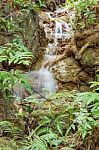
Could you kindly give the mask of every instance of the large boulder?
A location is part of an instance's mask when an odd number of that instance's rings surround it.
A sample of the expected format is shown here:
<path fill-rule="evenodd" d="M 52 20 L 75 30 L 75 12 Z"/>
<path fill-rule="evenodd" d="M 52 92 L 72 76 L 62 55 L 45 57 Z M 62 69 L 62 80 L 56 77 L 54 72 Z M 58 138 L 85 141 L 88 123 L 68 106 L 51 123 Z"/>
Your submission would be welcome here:
<path fill-rule="evenodd" d="M 63 82 L 67 83 L 65 82 L 71 82 L 69 81 L 76 83 L 78 82 L 78 74 L 81 70 L 81 68 L 80 68 L 78 63 L 77 62 L 74 58 L 69 57 L 69 58 L 64 59 L 53 66 L 53 71 L 55 72 L 54 75 L 55 73 L 55 78 L 60 81 Z"/>
<path fill-rule="evenodd" d="M 61 60 L 55 64 L 53 65 L 52 69 L 54 76 L 57 81 L 58 85 L 58 90 L 74 90 L 87 91 L 85 90 L 89 91 L 90 90 L 89 86 L 89 82 L 90 82 L 94 79 L 91 77 L 89 77 L 89 74 L 83 71 L 82 70 L 82 69 L 77 60 L 74 59 L 76 58 L 71 57 L 67 57 L 69 58 L 66 58 L 62 60 Z"/>

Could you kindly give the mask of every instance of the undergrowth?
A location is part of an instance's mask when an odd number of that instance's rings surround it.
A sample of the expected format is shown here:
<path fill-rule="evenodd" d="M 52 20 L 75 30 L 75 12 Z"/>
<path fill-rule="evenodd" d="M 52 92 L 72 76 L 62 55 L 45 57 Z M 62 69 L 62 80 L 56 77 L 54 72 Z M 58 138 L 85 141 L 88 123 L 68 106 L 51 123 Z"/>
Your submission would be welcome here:
<path fill-rule="evenodd" d="M 68 149 L 75 149 L 80 146 L 79 141 L 81 140 L 85 140 L 88 136 L 93 134 L 94 130 L 99 127 L 99 119 L 98 121 L 99 115 L 99 93 L 93 92 L 86 92 L 82 93 L 76 92 L 69 92 L 67 91 L 62 93 L 58 93 L 50 97 L 51 98 L 47 101 L 38 101 L 36 100 L 31 96 L 25 99 L 24 100 L 22 104 L 23 112 L 16 115 L 25 123 L 25 128 L 23 132 L 24 134 L 24 138 L 22 138 L 20 142 L 19 140 L 19 145 L 24 145 L 20 147 L 20 150 L 38 150 L 59 149 L 63 148 Z M 3 130 L 3 126 L 5 126 L 5 122 L 0 124 Z M 7 129 L 8 131 L 6 132 L 12 132 Z"/>
<path fill-rule="evenodd" d="M 98 15 L 97 17 L 98 12 L 97 9 L 99 4 L 98 0 L 93 0 L 95 1 L 91 0 L 86 0 L 88 1 L 84 0 L 78 0 L 72 1 L 74 0 L 69 0 L 66 2 L 66 6 L 69 7 L 71 13 L 73 11 L 75 15 L 70 21 L 74 27 L 74 28 L 81 29 L 87 28 L 91 27 L 91 26 L 96 24 L 97 22 L 98 24 Z"/>
<path fill-rule="evenodd" d="M 16 113 L 15 119 L 11 122 L 8 120 L 4 121 L 0 121 L 0 136 L 5 138 L 10 141 L 15 148 L 11 149 L 28 150 L 73 150 L 77 149 L 86 141 L 87 137 L 92 136 L 99 126 L 99 80 L 98 80 L 91 83 L 91 88 L 93 88 L 93 92 L 85 92 L 81 93 L 77 91 L 70 91 L 72 92 L 67 91 L 59 93 L 52 95 L 45 101 L 37 100 L 34 96 L 29 96 L 25 99 L 19 98 L 20 104 L 19 104 L 23 111 L 20 113 Z M 19 66 L 23 65 L 24 66 L 30 66 L 33 56 L 24 45 L 24 43 L 18 37 L 11 42 L 4 45 L 0 47 L 0 62 L 3 66 L 0 72 L 0 90 L 2 94 L 3 99 L 8 100 L 13 100 L 14 98 L 13 94 L 16 83 L 19 83 L 31 93 L 31 86 L 29 85 L 25 75 L 21 70 Z M 89 1 L 79 0 L 77 1 L 68 1 L 73 4 L 71 10 L 75 7 L 77 14 L 76 12 L 77 17 L 75 21 L 79 25 L 79 20 L 83 20 L 80 23 L 80 28 L 84 28 L 87 26 L 93 25 L 96 21 L 96 15 L 94 10 L 98 1 Z M 7 31 L 12 31 L 14 26 L 13 22 L 6 22 L 1 16 L 0 21 L 2 25 L 1 30 Z M 31 9 L 32 5 L 25 3 L 21 4 L 22 0 L 18 0 L 13 2 L 18 5 L 24 9 L 25 8 Z M 38 7 L 43 7 L 43 2 L 39 0 Z M 19 122 L 16 120 L 21 120 L 21 123 L 24 127 L 20 129 Z M 4 148 L 0 144 L 0 149 L 9 149 L 8 147 Z M 3 27 L 6 26 L 6 28 Z"/>

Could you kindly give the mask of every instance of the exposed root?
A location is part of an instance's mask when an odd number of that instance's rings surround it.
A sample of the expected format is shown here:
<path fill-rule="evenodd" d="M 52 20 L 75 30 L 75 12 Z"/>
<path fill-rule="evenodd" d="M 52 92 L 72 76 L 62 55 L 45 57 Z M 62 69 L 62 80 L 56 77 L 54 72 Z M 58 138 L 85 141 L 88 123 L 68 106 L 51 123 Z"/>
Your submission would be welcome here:
<path fill-rule="evenodd" d="M 90 42 L 86 43 L 84 46 L 83 45 L 81 49 L 75 57 L 77 59 L 81 59 L 82 56 L 84 52 L 90 44 Z"/>

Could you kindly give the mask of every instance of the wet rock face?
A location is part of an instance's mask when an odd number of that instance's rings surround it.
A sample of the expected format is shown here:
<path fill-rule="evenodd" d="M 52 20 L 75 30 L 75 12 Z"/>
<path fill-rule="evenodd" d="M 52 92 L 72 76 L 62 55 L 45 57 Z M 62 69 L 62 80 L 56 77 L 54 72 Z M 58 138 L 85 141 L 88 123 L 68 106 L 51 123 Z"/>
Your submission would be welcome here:
<path fill-rule="evenodd" d="M 88 86 L 89 86 L 89 82 L 90 82 L 94 79 L 91 77 L 89 77 L 89 75 L 83 71 L 82 72 L 82 68 L 80 67 L 78 62 L 73 57 L 70 57 L 66 58 L 60 61 L 52 67 L 52 68 L 54 75 L 55 78 L 58 82 L 59 88 L 57 89 L 62 90 L 64 89 L 69 90 L 78 90 L 83 91 L 87 90 L 88 91 L 90 90 Z"/>
<path fill-rule="evenodd" d="M 20 22 L 17 21 L 18 26 L 20 27 L 18 28 L 23 28 L 23 32 L 20 34 L 22 37 L 25 43 L 25 44 L 28 48 L 29 49 L 33 51 L 34 53 L 35 51 L 39 46 L 40 42 L 39 44 L 39 35 L 38 28 L 39 30 L 38 23 L 38 17 L 35 11 L 27 13 L 26 12 L 21 15 L 19 15 L 17 19 L 18 20 L 19 18 Z"/>
<path fill-rule="evenodd" d="M 97 49 L 97 52 L 92 50 L 93 49 L 87 49 L 87 50 L 83 55 L 80 61 L 83 66 L 90 67 L 94 66 L 97 60 L 97 55 L 99 55 L 99 51 Z"/>
<path fill-rule="evenodd" d="M 59 37 L 61 38 L 57 38 L 57 36 L 52 36 L 52 33 L 57 33 L 59 32 L 55 32 L 56 26 L 56 20 L 55 15 L 56 17 L 56 10 L 55 12 L 51 12 L 50 15 L 47 13 L 43 12 L 42 14 L 40 13 L 41 16 L 43 16 L 44 22 L 41 24 L 45 23 L 45 32 L 47 33 L 49 41 L 55 45 L 56 44 L 55 50 L 54 51 L 54 55 L 56 55 L 56 59 L 52 60 L 45 64 L 45 67 L 50 67 L 52 70 L 55 78 L 58 84 L 58 89 L 61 90 L 73 90 L 86 91 L 90 91 L 90 87 L 89 82 L 93 81 L 95 76 L 94 71 L 94 67 L 96 63 L 97 59 L 97 57 L 99 54 L 99 46 L 98 42 L 99 42 L 98 26 L 94 27 L 90 30 L 91 29 L 87 30 L 77 33 L 77 31 L 68 39 L 67 37 L 66 39 Z M 67 23 L 66 28 L 67 26 L 69 21 L 64 9 L 61 14 L 59 11 L 58 14 L 57 18 L 63 21 L 63 22 Z M 61 26 L 62 28 L 64 27 L 62 26 Z M 63 32 L 64 34 L 64 29 Z"/>
<path fill-rule="evenodd" d="M 0 30 L 0 35 L 1 33 L 0 40 L 0 45 L 3 45 L 11 41 L 17 36 L 15 35 L 20 36 L 20 39 L 21 37 L 25 45 L 28 49 L 32 51 L 35 57 L 35 60 L 38 56 L 40 51 L 40 47 L 42 46 L 42 42 L 44 47 L 47 43 L 47 39 L 46 41 L 45 34 L 43 28 L 42 29 L 39 25 L 39 20 L 38 15 L 34 10 L 32 11 L 28 11 L 20 12 L 18 13 L 14 12 L 13 21 L 15 25 L 13 29 L 13 31 L 7 31 L 1 30 L 1 27 Z"/>
<path fill-rule="evenodd" d="M 76 59 L 71 58 L 67 58 L 59 62 L 54 66 L 53 65 L 53 70 L 55 73 L 55 78 L 60 81 L 62 82 L 66 82 L 64 83 L 69 82 L 71 82 L 69 81 L 76 83 L 78 82 L 78 73 L 80 72 L 81 68 L 80 68 L 78 63 L 76 63 L 78 62 L 74 60 Z"/>
<path fill-rule="evenodd" d="M 93 27 L 92 27 L 89 29 L 78 33 L 77 31 L 75 34 L 75 39 L 78 51 L 82 49 L 88 42 L 89 44 L 90 45 L 86 47 L 83 52 L 80 59 L 80 63 L 83 67 L 88 68 L 88 67 L 93 68 L 96 64 L 98 60 L 99 62 L 98 58 L 99 54 L 99 24 L 97 24 Z"/>

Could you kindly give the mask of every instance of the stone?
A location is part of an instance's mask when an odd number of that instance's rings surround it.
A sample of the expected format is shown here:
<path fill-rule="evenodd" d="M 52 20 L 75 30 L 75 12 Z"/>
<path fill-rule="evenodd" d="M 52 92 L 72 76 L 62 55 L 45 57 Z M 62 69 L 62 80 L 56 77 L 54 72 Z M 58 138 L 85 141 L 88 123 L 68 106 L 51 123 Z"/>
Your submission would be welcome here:
<path fill-rule="evenodd" d="M 99 53 L 99 49 L 88 49 L 86 50 L 85 50 L 84 54 L 83 54 L 81 59 L 80 62 L 83 66 L 88 67 L 94 67 L 92 66 L 96 65 L 96 63 L 98 60 Z"/>
<path fill-rule="evenodd" d="M 60 19 L 66 22 L 70 21 L 69 20 L 69 18 L 65 15 L 66 16 L 61 16 Z"/>
<path fill-rule="evenodd" d="M 35 68 L 35 64 L 38 58 L 39 58 L 39 53 L 40 55 L 41 51 L 43 51 L 47 44 L 47 41 L 44 30 L 43 28 L 39 26 L 39 18 L 37 12 L 36 13 L 33 9 L 32 11 L 25 11 L 21 13 L 22 12 L 18 13 L 14 12 L 13 23 L 14 21 L 15 25 L 12 31 L 2 31 L 0 28 L 0 46 L 2 46 L 7 43 L 12 41 L 12 40 L 16 38 L 16 35 L 20 37 L 23 41 L 24 45 L 31 51 L 32 51 L 32 52 L 34 56 L 32 64 L 34 64 L 29 68 Z M 43 47 L 43 50 L 42 49 L 41 47 Z M 1 69 L 1 65 L 0 67 Z"/>
<path fill-rule="evenodd" d="M 83 92 L 87 91 L 91 91 L 90 87 L 85 85 L 86 86 L 80 86 L 79 91 Z"/>
<path fill-rule="evenodd" d="M 83 71 L 82 70 L 79 74 L 79 80 L 87 83 L 88 85 L 89 83 L 90 82 L 94 80 L 90 75 L 89 77 L 89 74 Z"/>
<path fill-rule="evenodd" d="M 43 22 L 44 23 L 50 23 L 50 17 L 49 19 L 48 14 L 43 11 L 40 11 L 39 14 L 40 21 L 41 19 Z"/>
<path fill-rule="evenodd" d="M 63 82 L 64 83 L 70 82 L 77 83 L 79 79 L 78 76 L 78 75 L 81 70 L 81 69 L 78 63 L 74 58 L 70 57 L 68 58 L 66 58 L 61 61 L 60 61 L 56 64 L 54 65 L 52 70 L 53 70 L 55 78 L 56 79 L 59 81 Z"/>
<path fill-rule="evenodd" d="M 58 84 L 58 91 L 62 91 L 66 90 L 70 91 L 75 90 L 77 91 L 78 90 L 77 85 L 77 84 L 70 82 L 66 83 L 60 82 L 56 83 Z"/>

